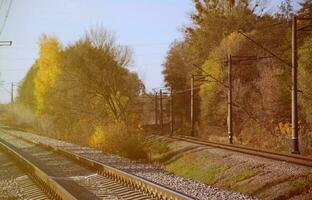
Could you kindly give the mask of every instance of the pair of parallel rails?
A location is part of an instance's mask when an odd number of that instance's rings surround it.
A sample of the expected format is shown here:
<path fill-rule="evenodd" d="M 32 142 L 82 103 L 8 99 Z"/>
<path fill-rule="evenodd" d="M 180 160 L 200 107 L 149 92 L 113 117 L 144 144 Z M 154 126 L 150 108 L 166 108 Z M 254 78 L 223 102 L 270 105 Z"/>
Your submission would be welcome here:
<path fill-rule="evenodd" d="M 295 154 L 289 154 L 270 151 L 239 145 L 231 144 L 227 144 L 221 143 L 211 142 L 207 140 L 200 138 L 188 136 L 173 136 L 169 138 L 171 138 L 182 141 L 184 141 L 209 147 L 228 150 L 230 151 L 237 152 L 254 156 L 256 156 L 273 160 L 286 162 L 289 163 L 295 164 L 308 167 L 312 167 L 312 158 Z"/>
<path fill-rule="evenodd" d="M 50 199 L 48 194 L 39 187 L 37 183 L 29 175 L 26 171 L 22 169 L 18 166 L 18 162 L 5 152 L 0 150 L 0 199 L 23 199 L 42 200 L 46 200 Z"/>
<path fill-rule="evenodd" d="M 172 200 L 176 200 L 193 199 L 188 196 L 129 173 L 120 170 L 104 164 L 70 152 L 56 146 L 52 146 L 17 135 L 6 129 L 0 128 L 0 148 L 6 152 L 19 163 L 23 170 L 27 171 L 27 175 L 39 186 L 50 199 L 123 199 L 132 199 L 145 200 L 149 199 Z M 58 171 L 62 171 L 62 167 L 66 171 L 73 173 L 69 176 L 61 174 L 55 175 L 54 173 Z M 74 179 L 83 179 L 82 183 L 76 180 Z M 86 174 L 87 171 L 93 173 Z M 95 181 L 95 183 L 90 183 L 90 181 Z M 59 164 L 55 161 L 58 160 Z"/>

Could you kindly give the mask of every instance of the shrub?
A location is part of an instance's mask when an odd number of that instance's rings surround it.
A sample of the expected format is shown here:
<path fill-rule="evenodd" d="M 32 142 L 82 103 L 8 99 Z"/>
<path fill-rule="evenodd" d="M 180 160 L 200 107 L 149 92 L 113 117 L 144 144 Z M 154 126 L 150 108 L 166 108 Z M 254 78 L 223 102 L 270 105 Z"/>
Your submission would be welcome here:
<path fill-rule="evenodd" d="M 102 127 L 101 126 L 97 126 L 95 129 L 95 131 L 93 135 L 92 134 L 90 138 L 89 145 L 92 147 L 98 148 L 102 148 L 102 147 L 104 143 L 104 131 Z"/>
<path fill-rule="evenodd" d="M 116 124 L 114 125 L 110 125 L 102 126 L 100 125 L 96 126 L 94 133 L 90 136 L 89 143 L 90 146 L 101 149 L 108 152 L 121 155 L 129 158 L 141 160 L 146 160 L 148 157 L 148 153 L 146 147 L 146 140 L 144 135 L 140 131 L 136 130 L 132 130 L 132 129 L 121 124 Z"/>

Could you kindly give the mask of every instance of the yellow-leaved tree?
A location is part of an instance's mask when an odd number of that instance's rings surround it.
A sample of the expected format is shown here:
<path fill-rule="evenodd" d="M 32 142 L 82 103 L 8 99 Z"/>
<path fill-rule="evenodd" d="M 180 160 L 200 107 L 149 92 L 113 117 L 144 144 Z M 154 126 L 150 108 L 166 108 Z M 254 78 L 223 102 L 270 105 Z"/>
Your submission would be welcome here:
<path fill-rule="evenodd" d="M 38 67 L 35 79 L 34 78 L 35 88 L 35 94 L 37 102 L 37 114 L 49 114 L 53 113 L 53 90 L 55 86 L 57 77 L 60 72 L 60 65 L 62 52 L 60 43 L 56 37 L 49 37 L 46 35 L 42 35 L 39 42 L 40 48 L 39 56 L 38 61 Z"/>

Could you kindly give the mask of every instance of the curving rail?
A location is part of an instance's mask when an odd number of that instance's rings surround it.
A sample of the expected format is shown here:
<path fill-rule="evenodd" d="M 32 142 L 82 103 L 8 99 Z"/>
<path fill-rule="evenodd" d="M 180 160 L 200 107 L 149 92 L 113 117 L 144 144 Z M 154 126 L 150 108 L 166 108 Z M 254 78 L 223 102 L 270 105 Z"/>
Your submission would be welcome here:
<path fill-rule="evenodd" d="M 251 155 L 281 161 L 309 167 L 312 167 L 312 158 L 294 154 L 288 154 L 270 151 L 249 147 L 239 145 L 231 144 L 227 144 L 212 142 L 199 138 L 197 138 L 189 136 L 174 136 L 170 137 L 172 138 L 196 144 L 217 148 L 224 149 L 241 153 L 243 153 Z"/>

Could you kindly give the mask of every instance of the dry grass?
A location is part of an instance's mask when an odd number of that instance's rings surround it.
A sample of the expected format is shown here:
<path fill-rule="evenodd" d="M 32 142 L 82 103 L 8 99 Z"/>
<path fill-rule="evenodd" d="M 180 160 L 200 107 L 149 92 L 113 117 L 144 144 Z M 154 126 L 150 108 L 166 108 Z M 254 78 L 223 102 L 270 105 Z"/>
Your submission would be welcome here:
<path fill-rule="evenodd" d="M 15 105 L 1 105 L 0 108 L 0 122 L 3 124 L 14 127 L 26 130 L 34 130 L 43 134 L 51 136 L 54 132 L 54 127 L 51 121 L 48 117 L 43 116 L 39 117 L 32 112 L 28 109 L 18 105 L 13 104 Z"/>

